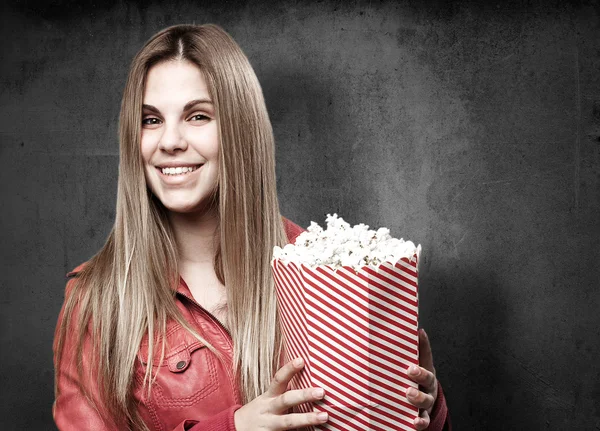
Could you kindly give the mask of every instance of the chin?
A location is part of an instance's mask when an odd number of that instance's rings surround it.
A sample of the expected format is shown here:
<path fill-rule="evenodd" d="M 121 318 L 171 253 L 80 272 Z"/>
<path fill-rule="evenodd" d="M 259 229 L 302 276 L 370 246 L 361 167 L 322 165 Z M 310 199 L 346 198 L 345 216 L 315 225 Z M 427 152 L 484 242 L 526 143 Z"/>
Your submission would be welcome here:
<path fill-rule="evenodd" d="M 200 203 L 196 202 L 164 202 L 163 200 L 163 204 L 167 210 L 172 212 L 179 213 L 191 213 L 200 211 L 203 207 Z"/>
<path fill-rule="evenodd" d="M 196 199 L 191 200 L 179 199 L 160 199 L 166 209 L 171 212 L 183 214 L 202 213 L 206 212 L 210 209 L 209 204 L 213 200 L 207 197 L 200 200 Z"/>
<path fill-rule="evenodd" d="M 188 214 L 196 212 L 200 211 L 198 210 L 200 209 L 192 205 L 184 205 L 186 206 L 178 205 L 168 205 L 170 206 L 165 206 L 166 209 L 171 212 L 184 214 Z"/>

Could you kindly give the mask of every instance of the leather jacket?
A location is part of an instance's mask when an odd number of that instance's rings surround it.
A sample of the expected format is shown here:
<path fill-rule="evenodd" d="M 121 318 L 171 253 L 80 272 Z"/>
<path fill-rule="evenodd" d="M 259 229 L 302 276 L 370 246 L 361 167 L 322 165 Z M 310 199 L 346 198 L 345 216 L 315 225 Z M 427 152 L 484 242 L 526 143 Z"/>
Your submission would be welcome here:
<path fill-rule="evenodd" d="M 155 352 L 153 375 L 160 368 L 149 400 L 142 393 L 142 384 L 148 358 L 147 338 L 143 339 L 139 350 L 134 372 L 134 397 L 142 417 L 149 428 L 156 431 L 192 430 L 197 431 L 235 431 L 233 414 L 241 405 L 241 397 L 238 385 L 233 375 L 233 346 L 231 336 L 219 321 L 196 302 L 184 280 L 180 278 L 175 301 L 184 318 L 210 343 L 221 353 L 221 359 L 178 324 L 172 321 L 168 323 L 166 335 L 168 347 L 163 362 L 159 364 L 160 352 Z M 101 431 L 116 430 L 115 425 L 102 417 L 83 396 L 74 362 L 76 330 L 70 330 L 64 344 L 61 372 L 58 381 L 59 395 L 53 404 L 53 416 L 58 429 L 62 431 L 85 430 Z M 84 339 L 83 369 L 86 374 L 92 361 L 90 337 Z M 289 242 L 293 242 L 303 229 L 284 218 L 285 227 Z M 73 278 L 67 282 L 66 293 L 71 290 L 81 265 L 67 275 Z M 89 382 L 92 396 L 98 396 L 97 387 L 94 382 Z M 58 319 L 57 329 L 62 322 L 64 304 Z"/>
<path fill-rule="evenodd" d="M 162 364 L 157 364 L 161 352 L 155 352 L 154 362 L 160 369 L 149 400 L 142 394 L 142 384 L 148 356 L 147 339 L 143 339 L 139 350 L 134 372 L 134 396 L 140 414 L 151 431 L 235 431 L 234 414 L 241 405 L 241 397 L 238 385 L 233 376 L 233 353 L 231 336 L 218 320 L 199 305 L 194 299 L 184 280 L 180 279 L 175 300 L 186 321 L 202 334 L 222 355 L 220 359 L 178 324 L 169 321 L 166 333 L 168 349 Z M 59 395 L 53 404 L 53 415 L 59 431 L 116 431 L 116 426 L 94 409 L 82 394 L 75 364 L 71 361 L 75 354 L 76 332 L 70 329 L 63 350 L 63 358 L 60 376 L 58 380 Z M 450 419 L 442 387 L 438 384 L 438 396 L 431 415 L 430 431 L 451 430 Z M 289 242 L 293 242 L 304 229 L 284 218 L 285 228 Z M 93 358 L 90 354 L 90 336 L 84 339 L 83 371 L 85 375 Z M 68 274 L 71 278 L 67 283 L 67 296 L 83 264 Z M 88 382 L 93 396 L 97 396 L 96 382 Z M 58 319 L 57 329 L 62 322 L 64 304 Z"/>

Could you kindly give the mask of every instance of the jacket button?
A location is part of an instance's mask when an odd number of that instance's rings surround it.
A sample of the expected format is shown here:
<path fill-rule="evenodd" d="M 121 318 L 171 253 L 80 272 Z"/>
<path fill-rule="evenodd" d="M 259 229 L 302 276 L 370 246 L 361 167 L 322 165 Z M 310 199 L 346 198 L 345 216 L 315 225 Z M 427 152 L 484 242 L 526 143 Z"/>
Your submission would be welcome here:
<path fill-rule="evenodd" d="M 185 367 L 186 363 L 185 361 L 180 361 L 176 364 L 176 368 L 179 370 L 183 369 Z"/>

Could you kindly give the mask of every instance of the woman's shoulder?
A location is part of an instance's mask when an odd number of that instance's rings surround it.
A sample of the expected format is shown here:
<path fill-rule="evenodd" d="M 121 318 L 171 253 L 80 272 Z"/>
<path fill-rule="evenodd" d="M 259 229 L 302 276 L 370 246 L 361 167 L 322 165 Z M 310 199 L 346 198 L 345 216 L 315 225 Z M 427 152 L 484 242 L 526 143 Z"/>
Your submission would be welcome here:
<path fill-rule="evenodd" d="M 68 298 L 70 293 L 72 292 L 75 285 L 78 282 L 79 276 L 84 269 L 89 265 L 87 261 L 80 264 L 74 268 L 70 271 L 65 274 L 67 279 L 65 289 L 65 299 Z"/>
<path fill-rule="evenodd" d="M 305 231 L 306 230 L 288 219 L 284 217 L 283 216 L 284 225 L 286 233 L 288 240 L 289 243 L 294 243 L 296 239 L 301 233 Z"/>
<path fill-rule="evenodd" d="M 70 278 L 73 277 L 77 276 L 86 266 L 88 262 L 84 262 L 77 266 L 66 274 L 66 277 Z"/>

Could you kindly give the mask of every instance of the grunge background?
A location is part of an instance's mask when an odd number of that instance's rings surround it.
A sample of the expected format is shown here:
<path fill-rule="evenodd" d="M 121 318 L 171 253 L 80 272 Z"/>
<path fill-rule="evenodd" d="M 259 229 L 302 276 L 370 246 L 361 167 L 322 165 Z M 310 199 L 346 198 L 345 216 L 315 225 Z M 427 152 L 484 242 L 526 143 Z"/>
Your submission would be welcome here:
<path fill-rule="evenodd" d="M 114 220 L 118 158 L 117 125 L 121 94 L 131 58 L 149 37 L 166 26 L 181 23 L 219 23 L 245 50 L 263 86 L 277 142 L 278 182 L 283 214 L 305 227 L 313 220 L 323 224 L 326 212 L 336 212 L 350 222 L 389 227 L 394 235 L 423 244 L 420 291 L 421 321 L 432 341 L 438 376 L 446 392 L 455 430 L 600 429 L 600 40 L 600 7 L 597 1 L 460 2 L 394 1 L 129 2 L 111 0 L 94 4 L 76 1 L 12 1 L 1 5 L 0 168 L 1 225 L 0 252 L 0 429 L 5 430 L 54 430 L 51 412 L 53 398 L 52 335 L 64 293 L 65 273 L 94 254 L 104 241 Z"/>

